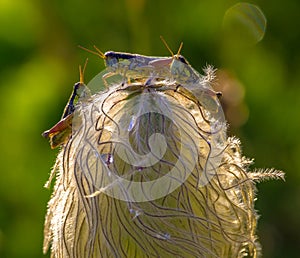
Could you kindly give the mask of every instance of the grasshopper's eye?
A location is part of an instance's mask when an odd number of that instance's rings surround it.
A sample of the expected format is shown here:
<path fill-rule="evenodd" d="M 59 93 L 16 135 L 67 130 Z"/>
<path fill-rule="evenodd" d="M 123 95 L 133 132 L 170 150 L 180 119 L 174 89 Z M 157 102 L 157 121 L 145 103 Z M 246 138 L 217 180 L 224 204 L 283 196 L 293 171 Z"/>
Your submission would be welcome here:
<path fill-rule="evenodd" d="M 105 55 L 105 62 L 107 67 L 113 66 L 119 62 L 119 58 L 118 54 L 112 51 L 108 51 L 110 52 L 107 52 L 103 55 Z"/>
<path fill-rule="evenodd" d="M 177 55 L 177 60 L 178 60 L 183 63 L 187 65 L 189 65 L 188 61 L 181 55 L 179 55 L 178 57 Z"/>
<path fill-rule="evenodd" d="M 81 85 L 81 82 L 78 82 L 74 84 L 74 91 L 77 91 Z"/>
<path fill-rule="evenodd" d="M 116 56 L 115 52 L 111 51 L 106 52 L 104 53 L 105 59 L 112 59 L 116 58 Z"/>

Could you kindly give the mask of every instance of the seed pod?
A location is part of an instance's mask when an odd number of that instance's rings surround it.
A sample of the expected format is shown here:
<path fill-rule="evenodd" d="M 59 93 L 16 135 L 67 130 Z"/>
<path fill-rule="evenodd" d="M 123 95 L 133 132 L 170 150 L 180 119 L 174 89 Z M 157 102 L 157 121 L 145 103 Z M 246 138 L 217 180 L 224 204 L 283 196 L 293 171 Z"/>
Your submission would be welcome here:
<path fill-rule="evenodd" d="M 51 246 L 51 257 L 242 257 L 248 255 L 256 258 L 261 251 L 256 234 L 257 216 L 254 209 L 255 189 L 254 180 L 259 180 L 264 177 L 283 177 L 283 173 L 276 171 L 264 174 L 259 171 L 252 173 L 247 170 L 251 161 L 241 156 L 239 140 L 226 137 L 226 124 L 217 96 L 209 86 L 209 82 L 203 79 L 193 84 L 182 84 L 172 78 L 141 77 L 125 84 L 122 78 L 111 83 L 107 91 L 95 93 L 88 99 L 79 101 L 73 114 L 71 137 L 58 155 L 54 171 L 58 173 L 53 193 L 49 202 L 45 223 L 44 253 Z"/>

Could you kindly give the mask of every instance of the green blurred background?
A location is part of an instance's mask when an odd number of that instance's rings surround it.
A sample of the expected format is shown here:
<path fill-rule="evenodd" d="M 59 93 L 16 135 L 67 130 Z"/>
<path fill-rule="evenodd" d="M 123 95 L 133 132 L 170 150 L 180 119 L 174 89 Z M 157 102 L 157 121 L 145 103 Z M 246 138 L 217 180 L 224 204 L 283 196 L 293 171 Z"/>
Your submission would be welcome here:
<path fill-rule="evenodd" d="M 210 0 L 172 1 L 146 0 L 85 0 L 55 0 L 51 1 L 31 0 L 0 0 L 0 141 L 1 145 L 0 178 L 0 257 L 48 257 L 42 255 L 43 223 L 46 207 L 51 191 L 43 188 L 58 150 L 51 150 L 47 141 L 41 137 L 41 132 L 49 128 L 58 121 L 74 83 L 79 80 L 78 67 L 89 57 L 86 75 L 86 82 L 104 68 L 103 61 L 76 47 L 80 45 L 90 48 L 94 44 L 104 51 L 111 50 L 133 52 L 148 55 L 166 56 L 170 55 L 158 37 L 162 34 L 172 49 L 176 51 L 181 41 L 185 42 L 182 53 L 198 71 L 208 63 L 220 68 L 218 86 L 223 92 L 224 107 L 230 125 L 229 134 L 238 136 L 242 140 L 243 151 L 246 156 L 255 158 L 254 168 L 274 167 L 286 171 L 286 181 L 269 181 L 258 184 L 258 191 L 256 207 L 261 215 L 258 232 L 263 248 L 264 257 L 299 257 L 300 235 L 300 127 L 299 119 L 300 109 L 300 33 L 299 22 L 300 2 L 296 0 L 250 2 L 259 5 L 267 19 L 267 27 L 264 39 L 255 45 L 247 44 L 245 37 L 240 35 L 238 30 L 225 29 L 222 25 L 224 13 L 238 1 Z M 257 21 L 257 32 L 261 31 L 261 23 Z"/>

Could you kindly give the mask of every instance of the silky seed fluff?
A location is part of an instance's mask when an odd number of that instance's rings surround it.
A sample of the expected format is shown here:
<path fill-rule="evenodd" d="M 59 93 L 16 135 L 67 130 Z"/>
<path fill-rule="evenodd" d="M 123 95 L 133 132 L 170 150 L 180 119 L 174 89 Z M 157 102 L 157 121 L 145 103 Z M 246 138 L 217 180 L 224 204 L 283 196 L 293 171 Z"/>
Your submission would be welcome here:
<path fill-rule="evenodd" d="M 209 85 L 210 81 L 204 78 L 194 84 L 181 84 L 171 78 L 139 77 L 141 78 L 110 83 L 109 89 L 94 94 L 79 101 L 75 109 L 70 138 L 59 152 L 53 171 L 57 175 L 52 196 L 49 202 L 44 231 L 44 254 L 50 247 L 51 257 L 224 257 L 259 257 L 261 248 L 256 236 L 257 218 L 254 203 L 256 190 L 254 182 L 267 178 L 283 178 L 283 173 L 275 170 L 259 171 L 250 171 L 249 166 L 253 161 L 242 156 L 238 139 L 226 136 L 226 125 L 218 98 Z"/>

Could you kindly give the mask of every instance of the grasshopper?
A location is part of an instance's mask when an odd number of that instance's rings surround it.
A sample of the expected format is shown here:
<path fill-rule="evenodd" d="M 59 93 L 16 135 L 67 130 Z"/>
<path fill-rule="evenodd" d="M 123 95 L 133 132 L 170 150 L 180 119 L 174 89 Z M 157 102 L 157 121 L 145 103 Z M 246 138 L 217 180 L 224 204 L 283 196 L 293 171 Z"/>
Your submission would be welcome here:
<path fill-rule="evenodd" d="M 164 44 L 172 56 L 172 61 L 170 65 L 170 72 L 172 76 L 175 81 L 180 84 L 177 88 L 181 86 L 185 87 L 188 89 L 189 87 L 185 85 L 193 84 L 192 85 L 200 84 L 198 83 L 203 82 L 209 82 L 214 76 L 213 74 L 214 70 L 209 66 L 205 69 L 204 70 L 207 74 L 206 78 L 201 76 L 189 63 L 184 56 L 180 55 L 180 52 L 182 48 L 183 44 L 184 43 L 181 43 L 179 49 L 176 54 L 174 54 L 162 36 L 161 39 Z M 218 98 L 222 97 L 222 92 L 216 92 L 213 90 L 208 88 L 204 88 L 200 91 L 202 91 L 203 95 L 210 96 L 213 98 L 217 97 Z"/>
<path fill-rule="evenodd" d="M 170 57 L 165 57 L 147 56 L 138 54 L 134 54 L 123 52 L 108 51 L 104 53 L 101 51 L 94 45 L 95 51 L 79 46 L 81 48 L 89 52 L 98 56 L 104 60 L 106 67 L 108 71 L 103 77 L 104 82 L 107 87 L 106 79 L 113 75 L 118 74 L 126 78 L 131 79 L 135 79 L 143 77 L 156 76 L 154 77 L 163 78 L 170 77 L 170 66 L 174 58 L 175 57 L 179 56 L 179 59 L 185 59 L 177 54 Z"/>
<path fill-rule="evenodd" d="M 73 90 L 69 99 L 66 106 L 65 107 L 61 118 L 60 121 L 48 130 L 44 131 L 42 134 L 42 136 L 48 139 L 49 139 L 51 148 L 53 149 L 66 143 L 69 138 L 70 138 L 72 131 L 72 124 L 73 116 L 75 109 L 75 105 L 78 100 L 79 96 L 79 95 L 78 91 L 86 87 L 84 83 L 84 72 L 86 67 L 87 61 L 87 59 L 85 63 L 83 70 L 79 65 L 80 81 L 74 84 Z"/>
<path fill-rule="evenodd" d="M 172 56 L 172 60 L 169 67 L 171 75 L 172 75 L 173 79 L 180 83 L 181 84 L 195 84 L 200 82 L 201 78 L 201 77 L 197 71 L 191 66 L 185 57 L 180 54 L 181 48 L 182 50 L 183 43 L 181 42 L 180 46 L 176 54 L 174 54 L 162 36 L 160 37 L 165 46 Z"/>
<path fill-rule="evenodd" d="M 104 53 L 95 46 L 93 46 L 96 51 L 91 50 L 80 46 L 79 47 L 89 52 L 98 56 L 104 60 L 106 68 L 108 69 L 108 73 L 103 76 L 104 82 L 107 87 L 106 79 L 113 75 L 118 74 L 123 76 L 129 79 L 133 77 L 133 79 L 152 76 L 160 78 L 168 78 L 172 77 L 176 80 L 183 84 L 196 83 L 200 81 L 200 76 L 180 53 L 183 45 L 182 42 L 176 54 L 173 53 L 162 36 L 160 38 L 172 56 L 168 57 L 164 57 L 148 56 L 123 52 L 108 51 Z"/>
<path fill-rule="evenodd" d="M 174 54 L 162 36 L 161 35 L 161 40 L 171 54 L 169 57 L 162 57 L 148 56 L 123 52 L 108 51 L 104 53 L 94 45 L 96 51 L 90 50 L 80 46 L 83 49 L 98 56 L 103 59 L 108 70 L 108 72 L 103 76 L 104 84 L 108 89 L 108 85 L 106 79 L 113 75 L 118 74 L 130 79 L 137 79 L 145 77 L 163 78 L 169 78 L 174 80 L 183 86 L 200 84 L 200 82 L 210 81 L 212 76 L 210 71 L 206 77 L 202 77 L 189 63 L 184 56 L 183 57 L 180 53 L 184 43 L 181 43 L 176 54 Z M 207 88 L 203 88 L 203 91 L 205 91 L 211 95 L 219 98 L 221 96 L 221 92 L 215 92 L 211 89 Z M 214 71 L 208 68 L 207 71 L 209 70 Z"/>

